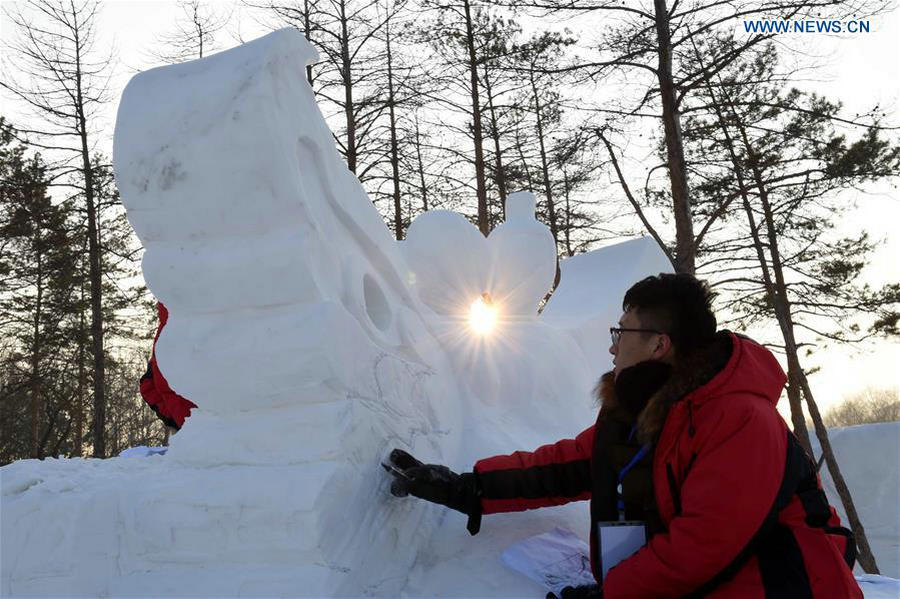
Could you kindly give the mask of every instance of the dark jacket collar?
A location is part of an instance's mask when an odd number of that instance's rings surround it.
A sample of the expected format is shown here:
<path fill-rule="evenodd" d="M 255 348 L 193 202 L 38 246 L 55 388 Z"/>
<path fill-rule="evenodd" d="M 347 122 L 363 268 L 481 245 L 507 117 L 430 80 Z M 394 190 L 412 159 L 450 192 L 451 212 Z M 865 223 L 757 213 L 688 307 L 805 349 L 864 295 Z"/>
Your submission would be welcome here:
<path fill-rule="evenodd" d="M 612 370 L 602 376 L 595 390 L 596 399 L 601 408 L 601 414 L 606 414 L 622 422 L 636 423 L 638 417 L 650 399 L 667 381 L 671 375 L 672 367 L 665 363 L 657 361 L 646 361 L 622 370 L 617 378 Z"/>
<path fill-rule="evenodd" d="M 615 392 L 620 407 L 635 419 L 643 410 L 649 400 L 670 378 L 672 371 L 672 366 L 663 362 L 654 360 L 642 362 L 622 370 L 615 380 Z"/>

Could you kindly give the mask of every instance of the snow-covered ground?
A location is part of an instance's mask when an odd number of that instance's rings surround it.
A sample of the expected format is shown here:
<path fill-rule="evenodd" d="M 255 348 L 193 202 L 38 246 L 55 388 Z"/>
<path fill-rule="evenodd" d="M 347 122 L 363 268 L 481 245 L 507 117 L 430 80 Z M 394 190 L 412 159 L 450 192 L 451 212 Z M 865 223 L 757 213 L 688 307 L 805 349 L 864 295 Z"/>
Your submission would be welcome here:
<path fill-rule="evenodd" d="M 23 460 L 0 469 L 0 596 L 348 596 L 543 597 L 541 587 L 502 565 L 499 557 L 510 544 L 560 526 L 584 536 L 589 518 L 586 504 L 486 517 L 478 537 L 469 537 L 461 515 L 414 499 L 394 499 L 380 462 L 393 447 L 405 448 L 422 459 L 466 471 L 476 459 L 572 437 L 594 421 L 591 386 L 609 366 L 607 327 L 617 320 L 624 290 L 637 279 L 669 268 L 653 241 L 641 238 L 562 261 L 560 285 L 540 315 L 537 307 L 555 275 L 555 251 L 546 228 L 535 220 L 533 195 L 510 194 L 505 222 L 486 239 L 460 215 L 442 211 L 425 213 L 412 224 L 405 242 L 396 243 L 359 183 L 343 164 L 305 78 L 304 62 L 316 59 L 311 46 L 295 30 L 283 30 L 206 59 L 139 73 L 124 91 L 114 137 L 116 177 L 131 223 L 146 248 L 143 269 L 148 286 L 169 308 L 170 318 L 157 346 L 157 359 L 173 388 L 199 405 L 166 454 L 95 460 Z M 897 424 L 838 431 L 834 443 L 885 574 L 897 575 Z M 867 596 L 896 596 L 897 586 L 867 582 Z M 475 305 L 489 323 L 467 318 Z"/>
<path fill-rule="evenodd" d="M 840 428 L 829 430 L 829 439 L 861 520 L 881 573 L 891 578 L 900 579 L 900 423 L 894 422 Z M 831 504 L 836 508 L 844 524 L 848 522 L 826 465 L 822 464 L 820 475 Z M 810 430 L 813 448 L 816 458 L 820 457 L 819 442 Z M 857 566 L 856 573 L 861 574 L 861 569 Z"/>
<path fill-rule="evenodd" d="M 302 471 L 296 467 L 233 466 L 173 470 L 172 457 L 155 455 L 103 460 L 22 460 L 0 469 L 3 498 L 0 596 L 316 596 L 306 591 L 322 574 L 318 564 L 305 563 L 296 541 L 308 535 L 309 520 L 298 510 L 287 520 L 273 521 L 273 514 L 284 514 L 284 503 L 303 504 L 305 494 L 315 493 L 304 485 Z M 588 516 L 586 502 L 516 514 L 486 516 L 479 535 L 470 537 L 461 514 L 411 499 L 403 500 L 390 497 L 387 478 L 374 464 L 369 481 L 382 514 L 437 521 L 402 574 L 395 594 L 373 584 L 364 586 L 364 594 L 421 597 L 543 597 L 542 587 L 501 564 L 501 552 L 517 541 L 563 526 L 585 537 Z M 883 575 L 900 578 L 900 519 L 897 457 L 900 453 L 900 422 L 835 429 L 830 435 Z M 858 574 L 867 599 L 900 597 L 900 581 Z M 383 521 L 374 520 L 352 538 L 363 550 Z M 505 450 L 536 445 L 552 438 L 515 439 L 514 434 Z M 389 570 L 396 553 L 371 555 L 375 563 Z M 29 520 L 27 530 L 16 525 L 19 518 Z M 841 505 L 830 490 L 832 505 Z M 93 501 L 82 501 L 88 491 Z"/>

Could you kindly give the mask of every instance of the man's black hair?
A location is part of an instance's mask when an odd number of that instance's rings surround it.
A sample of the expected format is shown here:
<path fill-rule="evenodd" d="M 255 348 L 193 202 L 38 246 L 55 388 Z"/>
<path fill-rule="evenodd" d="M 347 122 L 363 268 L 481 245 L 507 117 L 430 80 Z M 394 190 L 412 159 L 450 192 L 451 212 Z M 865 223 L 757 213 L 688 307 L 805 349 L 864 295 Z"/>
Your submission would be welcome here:
<path fill-rule="evenodd" d="M 717 323 L 711 306 L 714 295 L 706 283 L 688 274 L 682 273 L 675 274 L 662 273 L 648 277 L 636 283 L 626 292 L 623 302 L 623 311 L 634 310 L 639 317 L 643 326 L 657 329 L 668 334 L 676 351 L 676 355 L 687 355 L 704 346 L 712 340 L 716 331 Z"/>

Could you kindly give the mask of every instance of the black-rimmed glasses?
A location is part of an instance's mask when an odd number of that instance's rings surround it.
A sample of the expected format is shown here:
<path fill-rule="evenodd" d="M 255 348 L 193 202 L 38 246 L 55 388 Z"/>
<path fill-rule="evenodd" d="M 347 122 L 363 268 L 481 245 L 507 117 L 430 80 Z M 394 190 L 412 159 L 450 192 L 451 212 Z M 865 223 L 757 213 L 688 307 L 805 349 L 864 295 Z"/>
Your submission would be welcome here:
<path fill-rule="evenodd" d="M 638 328 L 609 327 L 612 343 L 615 347 L 618 345 L 622 332 L 642 332 L 660 334 L 666 334 L 665 332 L 654 329 Z"/>

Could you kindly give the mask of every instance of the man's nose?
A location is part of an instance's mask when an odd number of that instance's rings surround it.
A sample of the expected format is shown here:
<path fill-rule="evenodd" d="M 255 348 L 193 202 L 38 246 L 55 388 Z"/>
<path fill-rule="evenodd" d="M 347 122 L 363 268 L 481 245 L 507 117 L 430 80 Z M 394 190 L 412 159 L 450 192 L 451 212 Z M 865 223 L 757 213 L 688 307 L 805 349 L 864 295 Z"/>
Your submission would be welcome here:
<path fill-rule="evenodd" d="M 613 355 L 616 355 L 618 347 L 617 344 L 611 344 L 608 351 Z"/>

